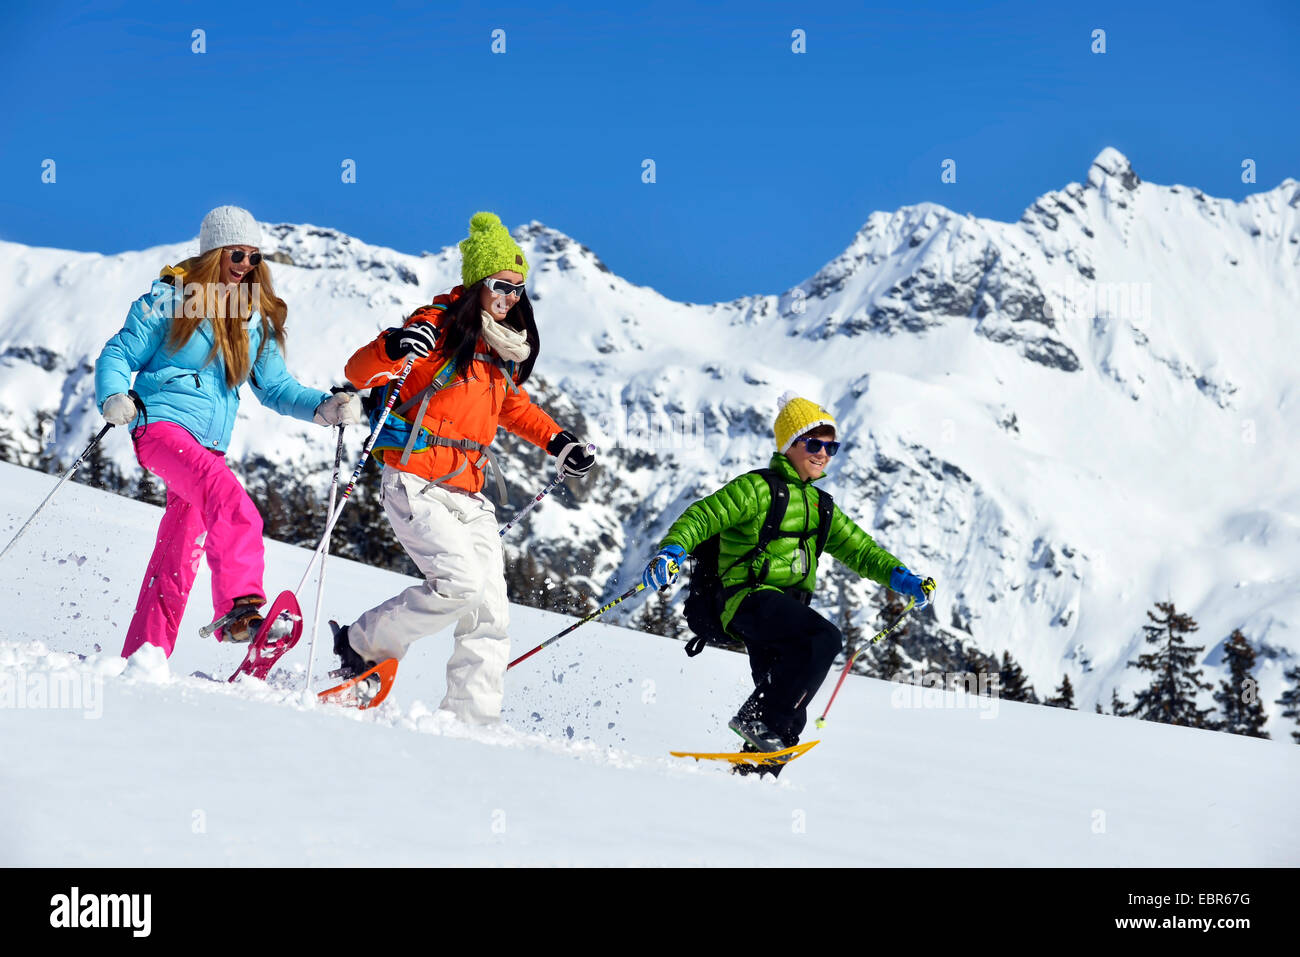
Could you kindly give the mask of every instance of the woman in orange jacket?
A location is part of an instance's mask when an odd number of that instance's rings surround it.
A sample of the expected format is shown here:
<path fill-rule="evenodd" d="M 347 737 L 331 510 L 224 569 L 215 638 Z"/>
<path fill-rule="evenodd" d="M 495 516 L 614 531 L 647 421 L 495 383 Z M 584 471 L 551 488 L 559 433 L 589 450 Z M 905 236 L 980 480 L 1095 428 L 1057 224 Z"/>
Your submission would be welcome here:
<path fill-rule="evenodd" d="M 345 677 L 359 674 L 385 658 L 401 658 L 413 641 L 455 623 L 455 647 L 447 669 L 447 691 L 440 707 L 469 722 L 488 723 L 499 719 L 509 653 L 508 610 L 502 550 L 494 506 L 482 492 L 487 467 L 493 468 L 498 489 L 503 488 L 489 447 L 499 425 L 550 453 L 567 476 L 584 476 L 595 463 L 586 446 L 531 401 L 522 387 L 538 356 L 539 338 L 524 284 L 529 268 L 522 251 L 494 213 L 475 213 L 468 238 L 461 242 L 463 283 L 412 314 L 400 328 L 389 329 L 355 353 L 346 366 L 347 379 L 359 390 L 394 383 L 410 356 L 414 363 L 373 451 L 382 462 L 381 500 L 396 536 L 425 578 L 336 631 L 335 646 Z"/>

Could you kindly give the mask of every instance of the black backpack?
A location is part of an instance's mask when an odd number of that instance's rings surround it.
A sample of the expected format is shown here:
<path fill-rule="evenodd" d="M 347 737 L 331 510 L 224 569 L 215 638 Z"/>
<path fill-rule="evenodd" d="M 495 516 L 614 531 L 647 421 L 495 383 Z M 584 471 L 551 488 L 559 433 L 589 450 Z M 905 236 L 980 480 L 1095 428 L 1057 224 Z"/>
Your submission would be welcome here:
<path fill-rule="evenodd" d="M 751 568 L 748 583 L 724 588 L 719 567 L 720 547 L 719 535 L 714 535 L 697 545 L 690 554 L 695 560 L 684 605 L 684 613 L 688 626 L 695 636 L 686 643 L 686 653 L 692 657 L 699 654 L 707 644 L 725 646 L 734 644 L 735 639 L 725 631 L 721 621 L 721 615 L 726 601 L 734 590 L 759 584 L 765 579 L 768 569 L 767 561 L 756 575 Z M 816 529 L 808 532 L 782 532 L 780 527 L 788 505 L 789 489 L 785 480 L 771 468 L 752 470 L 749 474 L 761 475 L 767 482 L 771 493 L 769 506 L 756 545 L 730 565 L 725 572 L 739 564 L 748 563 L 778 537 L 797 537 L 801 539 L 816 536 L 816 556 L 820 556 L 825 547 L 833 516 L 833 499 L 828 492 L 818 488 L 818 523 Z"/>

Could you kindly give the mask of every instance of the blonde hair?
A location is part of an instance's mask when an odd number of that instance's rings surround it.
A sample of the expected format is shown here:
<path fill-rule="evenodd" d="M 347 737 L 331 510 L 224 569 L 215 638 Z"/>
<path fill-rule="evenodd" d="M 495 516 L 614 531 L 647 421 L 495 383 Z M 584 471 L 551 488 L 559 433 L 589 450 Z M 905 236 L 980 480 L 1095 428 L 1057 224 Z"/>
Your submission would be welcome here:
<path fill-rule="evenodd" d="M 226 295 L 220 280 L 223 249 L 219 247 L 188 261 L 176 282 L 183 282 L 181 302 L 172 319 L 167 345 L 173 352 L 185 345 L 203 321 L 210 320 L 215 344 L 206 361 L 211 362 L 219 354 L 224 365 L 227 386 L 233 388 L 241 384 L 248 378 L 258 357 L 249 357 L 249 337 L 246 324 L 252 313 L 252 303 L 248 295 Z M 257 292 L 256 311 L 260 314 L 262 333 L 260 351 L 272 336 L 283 355 L 285 349 L 285 323 L 288 305 L 274 293 L 268 262 L 264 259 L 241 279 L 241 284 Z"/>

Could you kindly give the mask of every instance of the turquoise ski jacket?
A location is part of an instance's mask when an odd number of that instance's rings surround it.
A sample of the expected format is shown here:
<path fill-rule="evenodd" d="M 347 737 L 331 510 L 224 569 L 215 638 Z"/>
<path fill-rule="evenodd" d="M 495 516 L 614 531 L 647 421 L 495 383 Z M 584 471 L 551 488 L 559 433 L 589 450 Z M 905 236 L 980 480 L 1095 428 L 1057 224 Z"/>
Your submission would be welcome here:
<path fill-rule="evenodd" d="M 160 279 L 131 306 L 124 327 L 107 342 L 95 364 L 96 401 L 100 412 L 109 396 L 130 391 L 135 373 L 134 389 L 145 405 L 148 421 L 170 421 L 187 429 L 203 447 L 223 452 L 227 450 L 240 400 L 240 387 L 231 388 L 226 385 L 224 364 L 219 354 L 209 360 L 215 342 L 210 321 L 202 321 L 188 342 L 173 352 L 165 347 L 173 312 L 180 309 L 181 291 L 166 279 Z M 268 335 L 263 346 L 263 321 L 256 311 L 249 324 L 249 356 L 257 356 L 248 383 L 260 401 L 277 412 L 305 421 L 313 421 L 315 408 L 330 395 L 301 385 L 289 374 L 274 338 Z M 145 424 L 145 416 L 138 416 L 129 426 L 133 429 Z"/>

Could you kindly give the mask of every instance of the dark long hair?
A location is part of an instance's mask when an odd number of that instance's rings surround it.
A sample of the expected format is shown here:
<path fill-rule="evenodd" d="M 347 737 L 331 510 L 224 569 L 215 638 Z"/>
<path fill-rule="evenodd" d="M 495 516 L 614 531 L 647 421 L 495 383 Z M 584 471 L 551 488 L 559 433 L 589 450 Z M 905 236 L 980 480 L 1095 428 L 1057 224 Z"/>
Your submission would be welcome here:
<path fill-rule="evenodd" d="M 473 359 L 475 347 L 482 332 L 483 321 L 479 295 L 484 283 L 480 281 L 464 290 L 460 296 L 447 306 L 445 324 L 443 328 L 443 354 L 455 358 L 457 368 L 466 369 Z M 540 350 L 540 341 L 530 301 L 525 291 L 502 321 L 516 331 L 524 333 L 530 348 L 529 356 L 517 367 L 516 383 L 522 385 L 529 377 Z"/>

